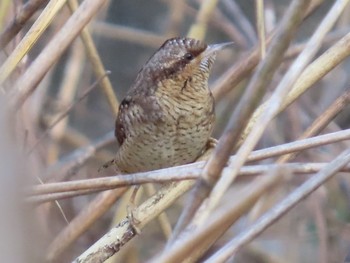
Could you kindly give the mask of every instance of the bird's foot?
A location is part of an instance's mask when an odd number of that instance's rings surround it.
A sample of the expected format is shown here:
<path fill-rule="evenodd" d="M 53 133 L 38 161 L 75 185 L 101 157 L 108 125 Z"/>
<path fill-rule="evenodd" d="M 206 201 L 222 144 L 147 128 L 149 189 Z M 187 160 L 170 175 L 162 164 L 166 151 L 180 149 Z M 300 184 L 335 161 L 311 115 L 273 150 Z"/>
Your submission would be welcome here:
<path fill-rule="evenodd" d="M 212 153 L 217 144 L 218 141 L 214 138 L 211 137 L 207 142 L 205 147 L 202 152 L 202 154 L 195 160 L 198 161 L 208 160 L 208 159 Z"/>
<path fill-rule="evenodd" d="M 214 148 L 217 146 L 218 140 L 212 137 L 210 137 L 208 141 L 206 146 L 206 150 Z"/>

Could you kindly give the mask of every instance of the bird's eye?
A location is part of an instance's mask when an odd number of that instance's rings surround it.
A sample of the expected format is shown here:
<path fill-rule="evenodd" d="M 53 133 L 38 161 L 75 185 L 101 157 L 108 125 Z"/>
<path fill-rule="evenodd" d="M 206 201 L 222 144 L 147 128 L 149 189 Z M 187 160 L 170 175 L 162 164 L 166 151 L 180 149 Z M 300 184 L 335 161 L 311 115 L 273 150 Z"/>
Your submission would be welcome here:
<path fill-rule="evenodd" d="M 185 59 L 190 61 L 191 60 L 195 57 L 190 53 L 186 53 L 184 56 Z"/>

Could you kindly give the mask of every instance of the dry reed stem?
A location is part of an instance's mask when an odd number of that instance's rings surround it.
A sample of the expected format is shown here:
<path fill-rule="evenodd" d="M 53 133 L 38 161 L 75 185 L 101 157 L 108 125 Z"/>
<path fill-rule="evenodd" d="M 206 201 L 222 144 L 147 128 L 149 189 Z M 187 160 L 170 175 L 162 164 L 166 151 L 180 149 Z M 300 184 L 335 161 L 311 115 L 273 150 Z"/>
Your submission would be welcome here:
<path fill-rule="evenodd" d="M 172 183 L 164 187 L 154 196 L 146 201 L 136 209 L 133 215 L 136 219 L 137 223 L 137 228 L 141 230 L 145 225 L 157 216 L 168 207 L 180 196 L 191 188 L 195 181 L 184 181 L 177 183 Z M 136 234 L 129 220 L 126 219 L 107 233 L 98 241 L 82 254 L 75 262 L 93 262 L 98 259 L 103 260 L 109 257 L 115 253 L 127 242 L 131 240 Z M 255 158 L 266 157 L 266 151 L 265 153 L 257 151 Z M 334 139 L 339 139 L 338 133 Z M 350 136 L 350 131 L 349 129 L 347 136 Z M 285 147 L 279 147 L 281 151 Z M 312 144 L 317 143 L 313 140 Z M 208 156 L 207 152 L 206 156 Z"/>
<path fill-rule="evenodd" d="M 121 247 L 131 240 L 136 234 L 135 227 L 140 231 L 144 228 L 146 224 L 153 220 L 181 196 L 193 186 L 194 182 L 195 181 L 191 180 L 190 181 L 174 182 L 168 184 L 164 186 L 154 195 L 143 203 L 133 211 L 134 222 L 131 222 L 129 218 L 124 219 L 101 238 L 74 261 L 75 262 L 94 262 L 97 260 L 103 261 L 110 257 L 114 254 L 119 251 Z M 199 161 L 205 160 L 213 152 L 210 143 L 206 151 L 198 160 Z"/>
<path fill-rule="evenodd" d="M 121 186 L 119 187 L 134 185 L 132 184 L 154 183 L 167 181 L 191 179 L 199 175 L 200 174 L 206 162 L 198 162 L 190 164 L 147 172 L 123 175 L 119 175 L 112 177 L 101 178 L 55 183 L 48 183 L 44 185 L 39 185 L 31 187 L 29 191 L 30 195 L 39 194 L 52 193 L 56 192 L 78 190 L 88 190 Z M 315 147 L 350 139 L 350 129 L 349 129 L 297 141 L 268 148 L 252 152 L 248 158 L 248 162 L 257 161 L 281 155 L 308 149 Z M 236 154 L 230 157 L 228 164 L 230 166 L 236 157 Z M 65 164 L 59 164 L 57 170 L 62 170 Z M 76 151 L 79 152 L 85 152 L 81 149 Z M 241 173 L 245 173 L 243 168 Z M 75 154 L 70 155 L 74 156 Z"/>
<path fill-rule="evenodd" d="M 246 49 L 248 45 L 246 38 L 244 36 L 227 17 L 226 15 L 222 13 L 219 9 L 215 9 L 213 15 L 211 18 L 212 25 L 216 25 L 233 40 L 234 44 L 238 46 L 238 47 L 242 49 Z"/>
<path fill-rule="evenodd" d="M 251 24 L 249 19 L 248 19 L 243 11 L 235 1 L 225 0 L 221 1 L 225 7 L 225 9 L 229 12 L 230 16 L 235 18 L 236 22 L 241 28 L 247 37 L 250 45 L 254 45 L 257 41 L 256 34 L 254 28 Z"/>
<path fill-rule="evenodd" d="M 114 254 L 119 251 L 121 247 L 131 240 L 136 234 L 134 226 L 130 221 L 130 219 L 126 218 L 108 232 L 77 258 L 74 262 L 90 262 L 103 261 L 110 257 Z M 136 227 L 141 231 L 144 227 L 144 226 L 154 219 L 174 202 L 180 196 L 191 188 L 194 182 L 192 181 L 184 181 L 180 182 L 173 182 L 163 187 L 153 196 L 140 205 L 140 206 L 133 211 L 133 215 L 134 219 L 137 223 Z"/>
<path fill-rule="evenodd" d="M 63 77 L 59 86 L 56 102 L 58 107 L 54 113 L 53 121 L 39 137 L 29 151 L 29 152 L 36 147 L 37 143 L 39 143 L 43 137 L 49 134 L 52 140 L 47 147 L 47 163 L 51 164 L 57 161 L 59 157 L 60 147 L 59 145 L 67 127 L 69 122 L 69 117 L 68 113 L 72 110 L 75 104 L 73 102 L 76 95 L 80 78 L 84 65 L 85 55 L 81 42 L 75 41 L 70 50 L 70 55 L 64 69 Z"/>
<path fill-rule="evenodd" d="M 39 205 L 46 202 L 50 202 L 59 200 L 66 199 L 79 196 L 84 195 L 92 194 L 97 192 L 100 190 L 75 190 L 77 191 L 72 191 L 55 193 L 35 196 L 29 197 L 25 199 L 25 202 L 32 204 Z"/>
<path fill-rule="evenodd" d="M 156 217 L 166 208 L 172 204 L 175 200 L 185 192 L 192 187 L 193 181 L 187 181 L 174 184 L 170 184 L 164 187 L 155 195 L 150 198 L 135 210 L 133 210 L 133 214 L 141 224 L 136 226 L 136 224 L 128 222 L 129 226 L 126 228 L 117 229 L 122 232 L 125 239 L 121 244 L 124 244 L 132 238 L 135 234 L 134 227 L 138 229 L 142 229 L 143 225 Z M 54 260 L 61 253 L 91 225 L 95 221 L 112 206 L 113 202 L 109 202 L 115 198 L 114 192 L 118 190 L 112 190 L 99 194 L 87 207 L 94 207 L 103 204 L 103 209 L 99 209 L 92 214 L 88 212 L 82 211 L 79 215 L 75 217 L 71 224 L 64 229 L 51 244 L 47 257 Z M 211 150 L 210 146 L 208 143 L 208 149 L 198 160 L 206 159 Z M 99 245 L 92 245 L 91 251 L 84 253 L 88 255 L 90 253 L 95 253 L 94 251 Z M 109 251 L 107 258 L 113 255 L 117 251 Z M 99 253 L 105 254 L 104 249 L 100 250 L 98 247 Z M 75 224 L 79 224 L 80 228 L 75 230 Z M 155 203 L 154 199 L 155 197 L 157 201 Z M 163 194 L 167 192 L 167 196 Z M 133 232 L 133 236 L 129 234 Z M 143 207 L 144 204 L 147 207 Z M 123 230 L 127 231 L 123 233 Z M 66 242 L 63 245 L 62 242 Z"/>
<path fill-rule="evenodd" d="M 114 212 L 113 219 L 109 223 L 109 229 L 112 228 L 125 218 L 128 214 L 130 210 L 130 201 L 134 192 L 134 188 L 129 188 L 127 192 L 122 196 L 118 202 L 118 206 L 116 208 Z M 135 255 L 137 258 L 139 257 L 138 248 L 135 242 L 131 242 L 122 250 L 118 253 L 115 254 L 103 262 L 108 263 L 114 263 L 121 262 L 136 263 L 141 261 L 139 260 L 133 261 L 129 261 L 131 256 Z M 140 187 L 135 198 L 133 202 L 134 205 L 139 204 L 141 199 L 144 194 L 144 187 Z"/>
<path fill-rule="evenodd" d="M 57 99 L 56 101 L 58 105 L 58 113 L 62 116 L 67 116 L 60 123 L 59 125 L 56 124 L 54 129 L 52 129 L 51 134 L 55 141 L 60 141 L 68 125 L 69 118 L 67 108 L 71 108 L 73 107 L 68 105 L 74 105 L 74 99 L 76 95 L 84 64 L 85 56 L 81 42 L 75 41 L 72 46 L 70 50 L 70 55 L 66 63 L 64 70 L 63 77 L 58 89 Z M 67 112 L 64 115 L 63 112 Z M 52 123 L 50 126 L 53 127 Z"/>
<path fill-rule="evenodd" d="M 80 32 L 80 36 L 84 45 L 89 59 L 97 79 L 101 79 L 100 85 L 110 107 L 115 117 L 117 116 L 119 103 L 108 76 L 106 76 L 106 71 L 104 67 L 101 59 L 99 55 L 96 47 L 93 41 L 92 37 L 87 28 L 85 28 Z M 68 0 L 68 6 L 73 14 L 78 8 L 78 0 Z"/>
<path fill-rule="evenodd" d="M 159 215 L 157 218 L 158 222 L 166 240 L 169 239 L 172 233 L 172 229 L 171 224 L 167 215 L 164 211 L 163 213 L 159 214 Z M 156 190 L 153 184 L 145 184 L 144 186 L 146 194 L 150 197 L 156 194 Z"/>
<path fill-rule="evenodd" d="M 95 193 L 99 191 L 103 191 L 125 186 L 129 186 L 148 183 L 163 183 L 197 179 L 200 177 L 201 169 L 193 169 L 193 171 L 189 170 L 187 174 L 182 173 L 170 175 L 165 173 L 162 175 L 158 174 L 156 178 L 151 174 L 144 177 L 141 175 L 121 175 L 114 177 L 102 177 L 100 182 L 98 179 L 90 179 L 68 182 L 72 184 L 65 185 L 61 185 L 59 189 L 53 189 L 56 191 L 51 191 L 48 193 L 42 193 L 38 191 L 38 189 L 43 190 L 42 188 L 36 188 L 30 189 L 30 196 L 25 199 L 26 202 L 34 204 L 39 204 L 47 202 Z M 259 176 L 277 167 L 277 166 L 290 171 L 294 174 L 307 174 L 319 172 L 327 163 L 317 163 L 314 162 L 310 163 L 297 163 L 275 164 L 243 166 L 238 174 L 240 175 L 242 180 L 250 180 L 254 177 Z M 343 172 L 350 172 L 350 165 L 349 165 L 340 170 Z M 130 183 L 129 176 L 134 177 L 134 181 Z M 222 172 L 225 174 L 230 171 L 226 168 Z M 168 234 L 170 229 L 166 226 L 167 230 L 166 231 Z M 53 188 L 54 184 L 47 184 Z M 67 188 L 73 189 L 70 192 Z"/>
<path fill-rule="evenodd" d="M 325 216 L 323 212 L 322 202 L 320 202 L 319 198 L 316 193 L 313 197 L 311 201 L 312 203 L 311 207 L 313 214 L 317 230 L 317 234 L 319 242 L 318 257 L 318 262 L 321 263 L 328 263 L 330 259 L 329 256 L 329 250 L 328 233 L 327 224 Z"/>
<path fill-rule="evenodd" d="M 109 39 L 113 39 L 125 41 L 130 42 L 144 46 L 148 46 L 154 48 L 158 48 L 166 39 L 165 37 L 154 33 L 143 30 L 120 25 L 112 24 L 105 22 L 98 21 L 91 24 L 94 32 L 97 36 L 108 37 Z"/>
<path fill-rule="evenodd" d="M 105 135 L 101 137 L 94 141 L 90 144 L 81 148 L 77 149 L 70 154 L 66 156 L 61 160 L 60 160 L 53 165 L 49 167 L 43 177 L 46 182 L 48 181 L 52 182 L 53 181 L 63 181 L 68 179 L 74 175 L 78 169 L 86 163 L 86 161 L 94 156 L 98 150 L 115 141 L 114 132 L 110 132 Z"/>
<path fill-rule="evenodd" d="M 69 145 L 74 149 L 82 147 L 89 144 L 90 143 L 90 139 L 85 136 L 85 135 L 73 128 L 69 126 L 68 126 L 63 136 L 62 141 L 63 143 L 67 143 L 67 145 Z M 104 163 L 107 160 L 111 160 L 114 156 L 114 154 L 110 151 L 106 149 L 96 149 L 98 150 L 93 156 L 94 159 L 100 163 Z M 114 143 L 115 141 L 111 135 L 111 137 L 109 143 Z"/>
<path fill-rule="evenodd" d="M 350 149 L 347 149 L 336 158 L 324 167 L 321 171 L 298 187 L 294 191 L 281 201 L 249 227 L 247 230 L 237 236 L 218 251 L 207 260 L 204 262 L 224 262 L 233 255 L 241 248 L 256 237 L 263 231 L 296 205 L 320 187 L 324 183 L 335 175 L 339 170 L 350 162 Z"/>
<path fill-rule="evenodd" d="M 240 216 L 246 212 L 258 201 L 262 194 L 263 194 L 279 183 L 283 177 L 280 169 L 277 168 L 277 171 L 269 171 L 269 175 L 257 179 L 245 187 L 238 194 L 239 197 L 235 201 L 225 205 L 217 212 L 215 214 L 208 224 L 199 228 L 190 229 L 191 235 L 187 234 L 184 239 L 181 235 L 179 239 L 175 241 L 171 248 L 159 256 L 154 257 L 154 258 L 148 262 L 168 262 L 166 263 L 175 262 L 181 262 L 188 258 L 194 259 L 190 262 L 195 262 L 199 255 L 201 254 L 211 246 L 213 242 L 221 236 Z M 198 249 L 199 249 L 201 253 L 194 253 L 196 257 L 192 258 L 193 254 L 191 254 Z"/>
<path fill-rule="evenodd" d="M 1 31 L 3 27 L 3 23 L 6 17 L 8 10 L 10 7 L 11 0 L 2 0 L 0 3 L 0 29 Z M 0 36 L 0 44 L 1 42 L 1 37 L 2 33 Z M 0 46 L 0 51 L 3 47 Z"/>
<path fill-rule="evenodd" d="M 214 11 L 213 9 L 213 14 L 209 16 L 209 19 L 208 24 L 210 24 L 217 29 L 221 30 L 224 33 L 230 38 L 231 38 L 236 45 L 241 48 L 246 48 L 247 46 L 247 41 L 245 37 L 236 27 L 225 14 L 223 14 L 217 7 Z M 197 12 L 197 10 L 188 4 L 186 3 L 182 3 L 185 12 L 192 16 L 194 16 Z M 198 3 L 201 3 L 201 1 L 197 0 Z"/>
<path fill-rule="evenodd" d="M 185 8 L 184 0 L 180 0 L 176 1 L 167 1 L 168 7 L 171 11 L 169 13 L 169 17 L 168 21 L 169 21 L 168 27 L 166 31 L 166 35 L 169 39 L 170 38 L 174 36 L 179 35 L 181 23 L 183 21 Z"/>
<path fill-rule="evenodd" d="M 66 102 L 61 106 L 63 106 L 60 113 L 56 116 L 53 122 L 48 125 L 48 126 L 35 142 L 31 148 L 29 149 L 28 154 L 31 154 L 33 151 L 38 145 L 46 135 L 47 135 L 51 132 L 53 137 L 57 140 L 61 140 L 65 131 L 67 127 L 67 122 L 66 118 L 71 111 L 75 106 L 89 95 L 92 90 L 96 88 L 97 85 L 100 80 L 98 80 L 94 83 L 83 92 L 82 93 L 77 99 L 73 101 L 73 97 L 75 94 L 75 92 L 68 92 L 71 94 L 68 94 L 64 91 L 66 94 L 63 96 L 70 96 L 69 101 L 65 100 L 61 102 Z M 57 133 L 58 134 L 53 134 L 53 129 L 57 127 L 57 125 L 62 123 L 62 120 L 66 120 L 60 128 L 60 131 L 56 131 Z M 68 85 L 70 88 L 74 88 L 72 91 L 78 86 L 74 85 L 72 86 Z M 75 71 L 72 71 L 79 73 L 79 70 Z M 69 77 L 70 74 L 65 75 Z"/>
<path fill-rule="evenodd" d="M 118 188 L 120 189 L 111 190 L 100 193 L 90 204 L 86 207 L 70 222 L 68 226 L 63 229 L 53 241 L 50 245 L 47 251 L 46 259 L 49 261 L 53 261 L 67 248 L 83 233 L 88 230 L 91 225 L 106 212 L 127 189 L 128 188 Z"/>
<path fill-rule="evenodd" d="M 344 28 L 340 29 L 334 30 L 328 33 L 323 42 L 323 46 L 325 46 L 333 44 L 338 41 L 347 34 L 350 30 L 349 28 Z M 285 59 L 291 59 L 298 55 L 305 47 L 306 43 L 301 42 L 303 43 L 297 43 L 290 47 L 286 53 L 285 55 Z"/>
<path fill-rule="evenodd" d="M 340 112 L 344 110 L 344 109 L 350 102 L 350 90 L 348 90 L 340 96 L 321 114 L 314 121 L 303 133 L 298 139 L 299 140 L 305 139 L 316 135 L 320 133 Z M 277 163 L 284 163 L 289 161 L 295 158 L 297 154 L 298 153 L 290 153 L 281 157 L 277 160 Z"/>
<path fill-rule="evenodd" d="M 322 40 L 327 33 L 333 26 L 346 6 L 350 2 L 347 0 L 338 0 L 335 3 L 322 21 L 319 26 L 311 37 L 302 53 L 298 57 L 284 76 L 271 96 L 270 102 L 266 107 L 264 111 L 257 120 L 251 131 L 237 153 L 235 161 L 229 165 L 232 173 L 227 176 L 221 177 L 211 192 L 207 201 L 200 209 L 201 212 L 196 214 L 196 224 L 201 224 L 209 215 L 214 208 L 218 203 L 223 195 L 234 180 L 240 168 L 245 162 L 249 154 L 253 149 L 263 133 L 265 129 L 270 122 L 279 111 L 283 103 L 285 97 L 293 86 L 300 74 L 316 53 L 320 47 Z"/>
<path fill-rule="evenodd" d="M 335 117 L 339 113 L 347 106 L 350 101 L 350 89 L 343 94 L 336 100 L 316 119 L 314 121 L 303 133 L 298 139 L 299 140 L 305 139 L 314 136 L 322 131 Z M 277 159 L 276 164 L 282 164 L 294 159 L 300 153 L 294 152 L 282 156 Z M 254 217 L 262 213 L 262 209 L 266 209 L 265 201 L 263 199 L 262 202 L 258 203 L 254 210 Z"/>
<path fill-rule="evenodd" d="M 266 40 L 265 21 L 265 11 L 264 4 L 263 0 L 255 0 L 256 6 L 256 13 L 257 29 L 259 40 L 259 44 L 260 58 L 262 61 L 265 57 L 266 53 Z"/>
<path fill-rule="evenodd" d="M 246 56 L 244 56 L 230 68 L 219 78 L 215 82 L 212 86 L 212 92 L 214 97 L 216 101 L 219 101 L 225 97 L 225 95 L 235 87 L 249 75 L 259 62 L 259 51 L 258 47 L 252 49 Z M 324 0 L 313 0 L 310 4 L 307 10 L 304 15 L 304 19 L 308 17 L 321 3 Z M 275 31 L 272 31 L 267 37 L 267 45 L 271 40 L 273 36 L 274 38 Z"/>
<path fill-rule="evenodd" d="M 30 0 L 22 6 L 18 13 L 15 16 L 11 22 L 5 28 L 0 35 L 0 50 L 6 47 L 6 46 L 20 31 L 26 23 L 39 8 L 49 0 Z M 2 0 L 0 4 L 0 29 L 2 28 L 1 23 L 2 23 L 2 19 L 7 11 L 6 5 L 10 3 L 10 0 Z"/>
<path fill-rule="evenodd" d="M 99 10 L 106 0 L 97 1 L 89 0 L 84 0 L 77 10 L 67 21 L 60 30 L 46 46 L 35 60 L 22 76 L 16 81 L 11 98 L 15 109 L 18 110 L 24 102 L 31 94 L 35 89 L 46 73 L 59 58 L 71 43 L 86 25 Z"/>
<path fill-rule="evenodd" d="M 218 144 L 203 170 L 202 175 L 202 179 L 198 180 L 189 200 L 186 205 L 175 228 L 172 239 L 168 244 L 172 242 L 180 232 L 190 221 L 203 201 L 209 194 L 219 177 L 223 168 L 226 164 L 233 147 L 239 138 L 241 132 L 244 128 L 250 117 L 250 116 L 259 104 L 275 71 L 283 59 L 283 55 L 292 39 L 295 32 L 303 17 L 303 11 L 309 3 L 308 1 L 294 0 L 286 12 L 285 16 L 278 29 L 276 36 L 270 46 L 265 60 L 262 61 L 239 102 L 227 125 L 223 134 L 220 138 Z"/>
<path fill-rule="evenodd" d="M 333 45 L 324 53 L 315 60 L 305 69 L 296 82 L 290 92 L 286 97 L 281 108 L 280 107 L 280 112 L 282 111 L 292 103 L 300 96 L 310 88 L 318 81 L 338 65 L 345 59 L 350 55 L 350 32 Z M 245 131 L 242 136 L 242 140 L 246 137 L 256 120 L 271 101 L 267 100 L 264 104 L 259 107 L 254 113 Z"/>
<path fill-rule="evenodd" d="M 190 37 L 198 39 L 204 39 L 206 33 L 207 25 L 208 22 L 212 14 L 216 7 L 218 0 L 205 0 L 201 2 L 201 4 L 200 9 L 196 17 L 196 22 L 191 27 L 187 35 Z"/>
<path fill-rule="evenodd" d="M 21 41 L 15 49 L 5 61 L 0 68 L 0 86 L 4 82 L 13 71 L 22 59 L 28 52 L 37 41 L 42 34 L 51 23 L 53 19 L 62 7 L 65 4 L 66 0 L 51 0 L 45 8 Z"/>

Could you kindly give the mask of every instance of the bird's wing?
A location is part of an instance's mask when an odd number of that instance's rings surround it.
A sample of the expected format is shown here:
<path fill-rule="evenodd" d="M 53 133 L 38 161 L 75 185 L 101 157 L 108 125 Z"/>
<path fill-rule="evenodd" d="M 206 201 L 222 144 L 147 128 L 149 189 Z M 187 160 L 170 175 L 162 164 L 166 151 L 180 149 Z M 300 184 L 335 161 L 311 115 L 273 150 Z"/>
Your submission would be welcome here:
<path fill-rule="evenodd" d="M 121 103 L 119 107 L 118 118 L 117 116 L 115 127 L 115 135 L 120 145 L 122 145 L 125 140 L 129 135 L 131 130 L 136 130 L 142 128 L 141 126 L 145 125 L 149 123 L 154 123 L 162 121 L 163 114 L 159 105 L 157 101 L 156 97 L 152 96 L 145 97 L 139 96 L 127 96 Z"/>

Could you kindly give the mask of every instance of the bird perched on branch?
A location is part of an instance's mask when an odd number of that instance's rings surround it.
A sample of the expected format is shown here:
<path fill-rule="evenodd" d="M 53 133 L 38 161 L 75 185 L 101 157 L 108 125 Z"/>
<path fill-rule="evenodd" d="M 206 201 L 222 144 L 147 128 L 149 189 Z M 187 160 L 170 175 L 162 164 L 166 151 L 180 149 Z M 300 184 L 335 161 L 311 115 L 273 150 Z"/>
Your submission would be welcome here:
<path fill-rule="evenodd" d="M 228 44 L 208 45 L 201 41 L 188 38 L 174 38 L 167 40 L 140 70 L 134 83 L 121 103 L 115 126 L 115 135 L 120 145 L 117 155 L 113 162 L 122 173 L 130 173 L 154 170 L 193 162 L 200 156 L 205 148 L 213 129 L 215 117 L 214 104 L 214 99 L 208 87 L 208 78 L 218 50 L 222 48 Z"/>

